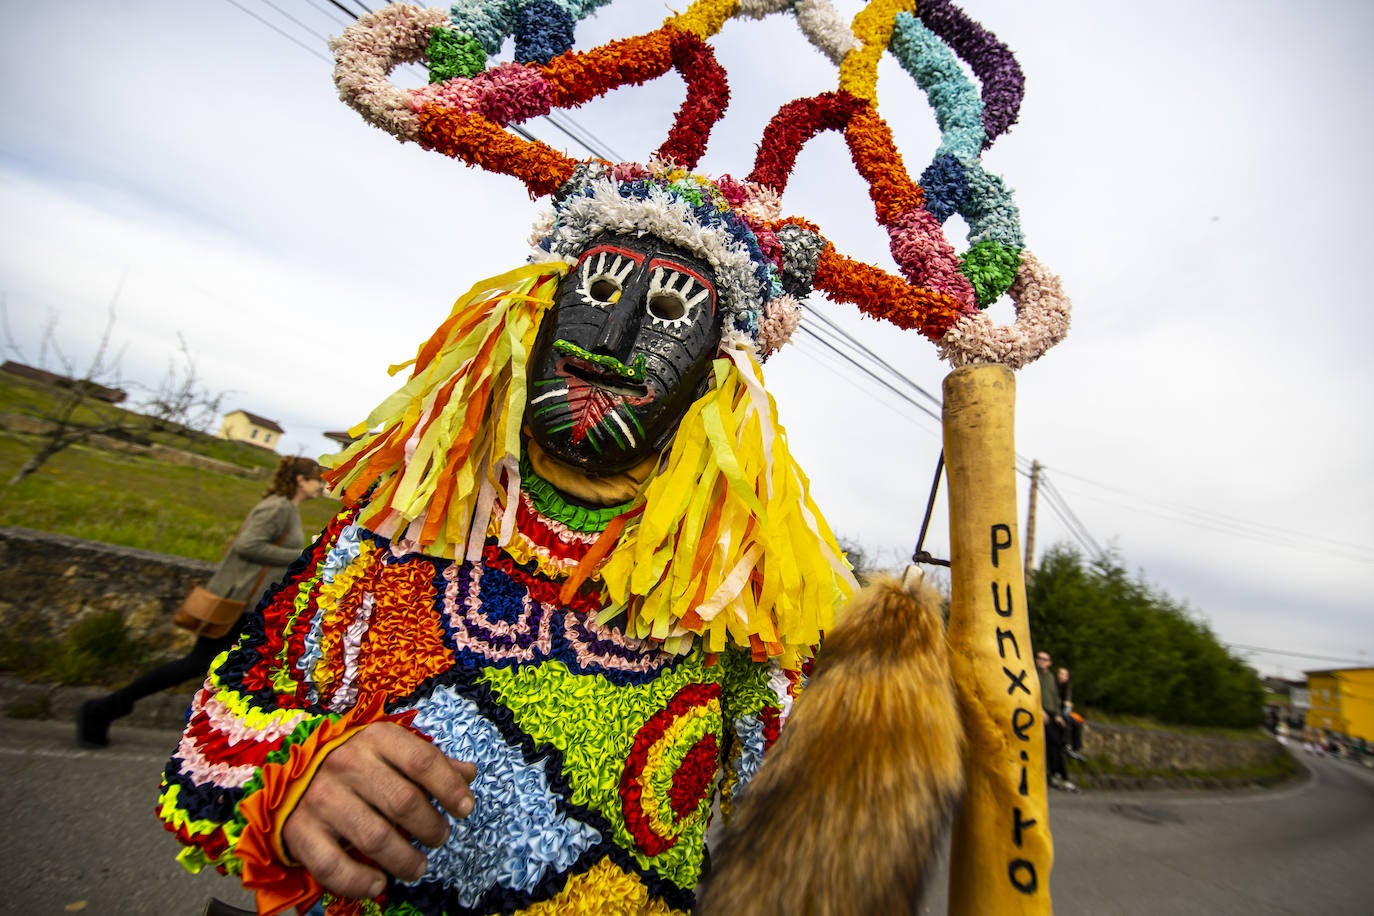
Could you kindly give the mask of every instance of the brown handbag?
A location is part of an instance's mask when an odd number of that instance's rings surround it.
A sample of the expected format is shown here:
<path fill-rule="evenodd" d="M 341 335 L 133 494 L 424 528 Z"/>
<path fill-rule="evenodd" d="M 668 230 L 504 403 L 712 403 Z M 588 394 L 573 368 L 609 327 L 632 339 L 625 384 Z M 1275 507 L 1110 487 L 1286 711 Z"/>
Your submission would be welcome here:
<path fill-rule="evenodd" d="M 209 639 L 215 639 L 226 635 L 230 628 L 243 612 L 245 601 L 220 597 L 199 584 L 192 588 L 175 612 L 173 619 L 174 625 Z M 252 595 L 256 592 L 267 570 L 263 566 L 247 594 Z M 280 545 L 285 536 L 284 531 L 273 543 Z"/>
<path fill-rule="evenodd" d="M 211 592 L 202 586 L 194 586 L 176 610 L 173 620 L 175 625 L 201 636 L 212 639 L 224 636 L 243 611 L 245 601 L 223 598 Z"/>

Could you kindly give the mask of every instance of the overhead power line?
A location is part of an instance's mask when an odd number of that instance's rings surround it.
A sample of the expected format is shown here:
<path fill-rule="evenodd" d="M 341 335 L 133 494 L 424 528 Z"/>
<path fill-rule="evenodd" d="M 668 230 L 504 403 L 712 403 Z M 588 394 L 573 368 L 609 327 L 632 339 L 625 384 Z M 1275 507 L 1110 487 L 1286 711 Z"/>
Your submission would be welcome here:
<path fill-rule="evenodd" d="M 340 24 L 346 24 L 348 20 L 340 20 L 337 18 L 339 14 L 338 10 L 343 9 L 338 3 L 333 0 L 308 0 L 308 2 L 318 10 L 326 15 L 332 17 L 332 21 L 338 22 Z M 322 5 L 325 2 L 331 3 L 334 8 L 332 10 Z M 345 12 L 350 21 L 353 17 Z"/>
<path fill-rule="evenodd" d="M 284 18 L 298 26 L 309 34 L 315 37 L 320 37 L 326 47 L 328 42 L 316 34 L 311 27 L 287 11 L 283 9 L 271 0 L 259 0 L 266 6 L 274 10 Z"/>
<path fill-rule="evenodd" d="M 885 390 L 939 422 L 941 418 L 940 413 L 924 403 L 899 390 L 889 382 L 845 352 L 831 339 L 814 329 L 802 324 L 798 329 L 837 355 L 847 363 L 873 380 Z"/>
<path fill-rule="evenodd" d="M 225 0 L 230 4 L 274 31 L 312 55 L 327 63 L 331 62 L 328 56 L 321 51 L 306 44 L 302 41 L 248 8 L 239 3 L 238 0 Z"/>
<path fill-rule="evenodd" d="M 1300 652 L 1290 650 L 1258 647 L 1231 643 L 1222 643 L 1229 648 L 1244 651 L 1287 656 L 1308 658 L 1318 660 L 1344 663 L 1366 668 L 1370 663 L 1365 660 L 1358 660 Z"/>
<path fill-rule="evenodd" d="M 1042 466 L 1040 470 L 1040 491 L 1049 507 L 1061 520 L 1070 534 L 1094 558 L 1103 557 L 1105 553 L 1050 480 Z"/>
<path fill-rule="evenodd" d="M 1144 500 L 1138 497 L 1128 496 L 1135 503 L 1123 502 L 1080 491 L 1078 495 L 1102 503 L 1115 506 L 1170 522 L 1261 543 L 1331 558 L 1374 565 L 1374 552 L 1363 546 L 1296 532 L 1258 522 L 1244 520 L 1181 505 L 1158 501 L 1143 505 Z"/>
<path fill-rule="evenodd" d="M 812 308 L 807 311 L 807 316 L 813 316 L 847 341 L 858 351 L 889 372 L 892 376 L 920 394 L 938 409 L 942 409 L 942 399 L 918 384 L 878 355 L 827 316 L 821 309 Z"/>
<path fill-rule="evenodd" d="M 345 6 L 338 0 L 327 0 L 332 4 L 351 18 L 356 20 L 361 14 L 356 11 Z M 365 12 L 372 12 L 365 7 L 363 8 Z M 363 6 L 361 3 L 356 4 L 361 7 Z"/>

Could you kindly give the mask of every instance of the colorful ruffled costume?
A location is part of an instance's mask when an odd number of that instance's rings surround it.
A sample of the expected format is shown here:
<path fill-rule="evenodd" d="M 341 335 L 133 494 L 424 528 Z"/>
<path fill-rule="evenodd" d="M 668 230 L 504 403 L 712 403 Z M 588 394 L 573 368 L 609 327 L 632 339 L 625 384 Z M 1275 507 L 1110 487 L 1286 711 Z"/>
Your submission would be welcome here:
<path fill-rule="evenodd" d="M 272 861 L 274 812 L 253 798 L 280 799 L 289 778 L 303 771 L 329 740 L 381 717 L 404 719 L 452 758 L 477 762 L 476 809 L 431 856 L 430 875 L 412 886 L 392 881 L 381 913 L 605 913 L 605 900 L 623 901 L 624 912 L 666 913 L 690 910 L 718 766 L 724 764 L 726 792 L 751 774 L 785 718 L 801 672 L 755 661 L 736 646 L 712 657 L 701 648 L 676 656 L 597 621 L 601 592 L 585 589 L 566 606 L 557 598 L 562 582 L 587 552 L 606 517 L 574 519 L 534 477 L 520 495 L 516 536 L 505 548 L 488 543 L 478 564 L 407 552 L 356 524 L 356 512 L 341 513 L 298 562 L 197 697 L 188 728 L 165 775 L 162 814 L 185 844 L 184 865 L 219 865 L 271 900 L 300 905 L 319 894 L 308 875 Z"/>
<path fill-rule="evenodd" d="M 187 847 L 180 860 L 193 871 L 210 864 L 241 877 L 267 912 L 308 903 L 322 892 L 303 868 L 289 866 L 277 834 L 310 775 L 329 750 L 370 721 L 403 721 L 452 758 L 477 763 L 476 808 L 429 857 L 429 874 L 414 885 L 391 880 L 377 911 L 396 914 L 689 912 L 703 862 L 703 840 L 717 788 L 725 811 L 785 722 L 813 649 L 856 584 L 791 457 L 753 354 L 760 312 L 782 294 L 778 273 L 714 181 L 671 168 L 591 169 L 559 204 L 529 265 L 475 286 L 419 351 L 408 382 L 356 431 L 374 430 L 331 462 L 330 481 L 349 506 L 293 566 L 197 696 L 188 728 L 165 774 L 160 814 Z M 571 501 L 535 471 L 521 429 L 537 399 L 523 373 L 526 354 L 559 279 L 571 269 L 559 251 L 582 249 L 589 212 L 624 232 L 670 220 L 689 230 L 682 241 L 718 258 L 726 325 L 706 394 L 691 403 L 668 449 L 627 501 L 599 508 Z M 600 410 L 588 410 L 588 435 L 613 426 Z M 328 912 L 352 912 L 360 903 L 338 900 Z"/>

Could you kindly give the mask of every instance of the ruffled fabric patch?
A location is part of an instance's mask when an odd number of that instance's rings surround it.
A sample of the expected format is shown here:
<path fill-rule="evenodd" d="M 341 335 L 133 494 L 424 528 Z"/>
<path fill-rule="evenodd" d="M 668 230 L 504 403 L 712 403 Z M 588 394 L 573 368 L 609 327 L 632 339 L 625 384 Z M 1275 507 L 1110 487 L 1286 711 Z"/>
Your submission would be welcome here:
<path fill-rule="evenodd" d="M 542 761 L 528 762 L 521 747 L 507 742 L 496 725 L 486 719 L 474 701 L 459 694 L 454 687 L 440 687 L 409 708 L 416 711 L 415 723 L 449 758 L 476 762 L 478 775 L 471 788 L 477 805 L 466 819 L 449 818 L 451 831 L 443 846 L 429 851 L 430 875 L 411 887 L 397 887 L 389 899 L 403 902 L 413 894 L 430 897 L 424 885 L 440 885 L 447 896 L 463 907 L 475 908 L 490 891 L 498 888 L 529 895 L 550 875 L 568 871 L 586 852 L 602 841 L 601 831 L 573 816 L 564 796 L 550 780 Z"/>
<path fill-rule="evenodd" d="M 674 908 L 665 901 L 651 897 L 637 876 L 618 867 L 610 859 L 597 862 L 588 872 L 570 876 L 563 890 L 554 898 L 533 905 L 521 911 L 520 916 L 688 916 L 690 910 Z"/>
<path fill-rule="evenodd" d="M 719 667 L 706 667 L 698 655 L 642 685 L 617 686 L 603 678 L 577 675 L 556 660 L 534 667 L 487 669 L 482 678 L 522 731 L 537 744 L 558 750 L 574 803 L 592 809 L 612 826 L 615 844 L 628 851 L 639 868 L 656 873 L 686 891 L 699 880 L 710 787 L 724 737 Z"/>
<path fill-rule="evenodd" d="M 570 613 L 545 597 L 537 601 L 515 569 L 454 565 L 444 569 L 443 621 L 455 656 L 466 667 L 525 664 L 557 659 L 578 673 L 603 675 L 615 683 L 644 683 L 679 659 L 610 627 L 598 624 L 593 616 Z"/>

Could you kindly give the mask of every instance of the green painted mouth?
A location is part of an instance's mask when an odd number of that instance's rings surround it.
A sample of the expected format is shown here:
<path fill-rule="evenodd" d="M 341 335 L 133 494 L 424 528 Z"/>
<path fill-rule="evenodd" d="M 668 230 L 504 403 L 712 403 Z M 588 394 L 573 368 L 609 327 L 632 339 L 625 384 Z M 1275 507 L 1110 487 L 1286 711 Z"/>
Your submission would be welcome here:
<path fill-rule="evenodd" d="M 633 366 L 629 366 L 612 356 L 591 353 L 581 347 L 567 341 L 560 339 L 554 341 L 552 346 L 555 351 L 567 356 L 571 356 L 626 380 L 642 384 L 646 375 L 646 363 L 644 354 L 637 355 Z"/>

